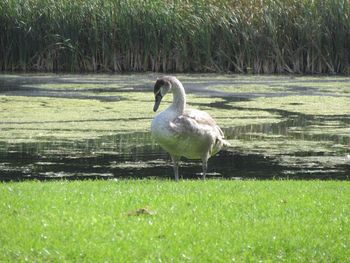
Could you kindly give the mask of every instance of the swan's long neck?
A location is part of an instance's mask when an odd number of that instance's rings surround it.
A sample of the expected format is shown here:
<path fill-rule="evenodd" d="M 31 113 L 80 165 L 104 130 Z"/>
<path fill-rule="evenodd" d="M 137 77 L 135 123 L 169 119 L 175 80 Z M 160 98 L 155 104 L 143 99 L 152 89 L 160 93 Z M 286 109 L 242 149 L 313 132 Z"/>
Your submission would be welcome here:
<path fill-rule="evenodd" d="M 186 97 L 185 90 L 182 84 L 178 79 L 174 79 L 172 82 L 172 86 L 173 100 L 171 107 L 176 110 L 177 113 L 182 114 L 183 114 L 185 109 L 186 103 Z"/>

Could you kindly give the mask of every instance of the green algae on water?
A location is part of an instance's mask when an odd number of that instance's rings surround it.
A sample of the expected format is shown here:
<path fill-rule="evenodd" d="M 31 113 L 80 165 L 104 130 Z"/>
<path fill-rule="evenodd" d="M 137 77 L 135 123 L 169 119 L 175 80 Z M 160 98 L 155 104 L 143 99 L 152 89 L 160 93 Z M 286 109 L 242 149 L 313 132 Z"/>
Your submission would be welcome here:
<path fill-rule="evenodd" d="M 306 96 L 292 96 L 272 97 L 268 97 L 258 98 L 254 100 L 241 102 L 235 102 L 230 104 L 234 106 L 238 106 L 243 108 L 266 109 L 274 109 L 305 114 L 312 115 L 350 115 L 350 97 L 319 96 Z"/>

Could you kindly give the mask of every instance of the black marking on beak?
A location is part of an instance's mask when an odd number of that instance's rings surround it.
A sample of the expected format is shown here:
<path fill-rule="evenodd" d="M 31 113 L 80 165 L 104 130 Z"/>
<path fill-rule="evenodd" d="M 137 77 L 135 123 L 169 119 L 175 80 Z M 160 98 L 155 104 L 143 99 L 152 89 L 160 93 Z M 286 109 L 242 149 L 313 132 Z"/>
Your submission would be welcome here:
<path fill-rule="evenodd" d="M 159 91 L 155 96 L 155 101 L 153 109 L 154 112 L 156 112 L 158 108 L 163 97 L 162 96 Z"/>
<path fill-rule="evenodd" d="M 157 94 L 159 91 L 161 87 L 165 85 L 165 81 L 162 79 L 158 79 L 155 84 L 154 87 L 154 94 Z"/>
<path fill-rule="evenodd" d="M 153 109 L 154 112 L 156 112 L 158 108 L 163 97 L 161 93 L 161 87 L 165 85 L 165 81 L 162 79 L 158 79 L 156 82 L 154 87 L 155 101 Z"/>

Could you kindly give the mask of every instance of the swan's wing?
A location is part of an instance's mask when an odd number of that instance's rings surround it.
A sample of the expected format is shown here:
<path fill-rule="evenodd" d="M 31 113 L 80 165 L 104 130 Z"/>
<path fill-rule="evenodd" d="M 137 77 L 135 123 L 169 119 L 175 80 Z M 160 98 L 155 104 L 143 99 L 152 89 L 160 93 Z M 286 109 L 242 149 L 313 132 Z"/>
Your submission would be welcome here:
<path fill-rule="evenodd" d="M 207 113 L 203 111 L 193 109 L 189 109 L 185 111 L 184 115 L 189 117 L 193 119 L 200 125 L 207 125 L 213 128 L 218 131 L 221 137 L 224 138 L 224 134 L 220 127 L 216 124 L 215 120 Z"/>
<path fill-rule="evenodd" d="M 216 123 L 214 119 L 207 113 L 203 111 L 192 109 L 188 109 L 184 112 L 183 116 L 185 116 L 193 119 L 197 121 L 198 123 L 212 126 L 216 125 Z"/>
<path fill-rule="evenodd" d="M 223 146 L 227 146 L 230 144 L 224 140 L 224 135 L 222 131 L 211 116 L 204 112 L 196 110 L 189 111 L 186 111 L 184 114 L 177 117 L 172 121 L 170 123 L 169 131 L 171 132 L 174 139 L 175 145 L 170 146 L 178 150 L 179 155 L 186 153 L 188 158 L 203 158 L 203 155 L 207 157 L 217 153 Z"/>
<path fill-rule="evenodd" d="M 192 134 L 196 134 L 199 130 L 200 128 L 195 120 L 182 115 L 175 118 L 171 123 L 170 121 L 170 126 L 172 130 L 176 135 L 177 136 L 186 136 Z"/>
<path fill-rule="evenodd" d="M 222 138 L 224 135 L 222 131 L 213 118 L 207 113 L 202 111 L 196 110 L 186 110 L 183 115 L 176 117 L 171 123 L 171 127 L 175 133 L 180 136 L 189 134 L 193 135 L 207 133 L 218 133 L 217 135 Z"/>

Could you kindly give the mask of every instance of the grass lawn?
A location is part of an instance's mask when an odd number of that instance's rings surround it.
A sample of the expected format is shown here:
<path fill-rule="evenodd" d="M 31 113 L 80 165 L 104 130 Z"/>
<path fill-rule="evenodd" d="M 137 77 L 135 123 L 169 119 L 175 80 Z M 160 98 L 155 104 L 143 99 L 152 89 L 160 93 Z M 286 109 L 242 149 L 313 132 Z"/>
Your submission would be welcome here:
<path fill-rule="evenodd" d="M 174 182 L 163 180 L 126 180 L 124 181 L 75 181 L 4 183 L 0 184 L 0 262 L 30 261 L 43 262 L 81 261 L 92 262 L 221 262 L 239 261 L 304 262 L 350 262 L 350 182 L 330 181 L 231 181 L 219 180 Z"/>

